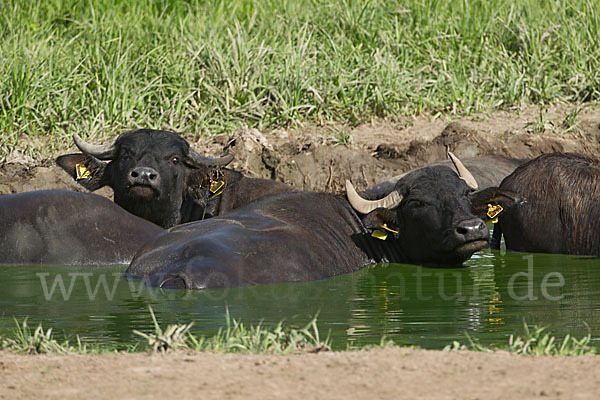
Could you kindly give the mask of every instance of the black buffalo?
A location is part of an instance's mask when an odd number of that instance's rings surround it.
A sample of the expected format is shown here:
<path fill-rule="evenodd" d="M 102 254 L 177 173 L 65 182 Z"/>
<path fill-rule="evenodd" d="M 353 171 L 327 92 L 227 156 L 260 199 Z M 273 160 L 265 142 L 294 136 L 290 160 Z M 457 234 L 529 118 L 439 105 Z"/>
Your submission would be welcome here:
<path fill-rule="evenodd" d="M 131 213 L 166 228 L 182 223 L 220 215 L 267 194 L 293 191 L 293 187 L 271 180 L 245 177 L 240 173 L 224 168 L 234 157 L 230 155 L 218 158 L 207 158 L 194 151 L 185 139 L 169 131 L 142 129 L 123 133 L 113 143 L 106 145 L 93 145 L 85 142 L 77 134 L 73 135 L 75 143 L 84 154 L 63 155 L 57 158 L 57 163 L 84 187 L 92 191 L 108 185 L 113 189 L 115 202 Z"/>
<path fill-rule="evenodd" d="M 127 212 L 106 198 L 93 194 L 54 190 L 29 192 L 0 196 L 0 264 L 37 265 L 41 264 L 58 265 L 94 265 L 127 264 L 142 245 L 164 230 L 160 227 Z"/>
<path fill-rule="evenodd" d="M 402 177 L 384 198 L 368 201 L 357 194 L 347 181 L 347 196 L 323 193 L 297 192 L 268 196 L 228 214 L 199 223 L 194 222 L 173 228 L 150 242 L 135 256 L 126 273 L 129 278 L 146 279 L 149 285 L 158 287 L 199 289 L 250 285 L 289 281 L 309 281 L 354 271 L 374 262 L 398 262 L 442 266 L 457 266 L 488 244 L 489 232 L 483 220 L 473 213 L 484 215 L 488 204 L 516 202 L 514 195 L 492 188 L 477 192 L 465 182 L 477 186 L 468 172 L 456 159 L 463 180 L 450 167 L 440 166 L 423 168 Z"/>
<path fill-rule="evenodd" d="M 572 153 L 549 153 L 540 156 L 519 167 L 501 183 L 501 188 L 519 193 L 527 200 L 518 207 L 510 207 L 501 212 L 495 228 L 491 246 L 499 249 L 502 233 L 505 239 L 506 248 L 517 251 L 587 255 L 600 255 L 600 162 L 598 158 Z"/>

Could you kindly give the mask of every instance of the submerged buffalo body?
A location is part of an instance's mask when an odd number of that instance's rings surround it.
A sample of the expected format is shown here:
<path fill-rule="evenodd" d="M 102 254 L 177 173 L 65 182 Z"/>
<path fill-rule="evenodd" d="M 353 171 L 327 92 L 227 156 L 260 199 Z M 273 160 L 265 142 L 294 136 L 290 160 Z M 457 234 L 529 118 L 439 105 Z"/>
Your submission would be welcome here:
<path fill-rule="evenodd" d="M 499 248 L 503 233 L 507 249 L 518 251 L 588 255 L 600 255 L 600 162 L 597 158 L 573 153 L 548 153 L 540 156 L 521 166 L 503 180 L 501 188 L 519 193 L 527 201 L 518 207 L 510 207 L 499 214 L 499 220 L 494 231 L 492 247 Z"/>
<path fill-rule="evenodd" d="M 106 145 L 95 145 L 87 143 L 77 136 L 73 135 L 76 144 L 83 154 L 70 154 L 59 157 L 56 162 L 81 185 L 92 191 L 108 185 L 113 189 L 115 202 L 131 213 L 166 228 L 182 223 L 220 215 L 267 194 L 293 191 L 293 187 L 271 180 L 245 177 L 241 174 L 224 168 L 234 157 L 229 155 L 219 158 L 207 158 L 195 152 L 185 140 L 172 132 L 146 129 L 124 132 L 113 143 Z"/>
<path fill-rule="evenodd" d="M 36 265 L 40 264 L 59 265 L 104 265 L 129 263 L 138 249 L 155 236 L 164 231 L 160 227 L 130 214 L 109 200 L 97 195 L 67 191 L 52 190 L 29 192 L 0 196 L 0 264 Z"/>
<path fill-rule="evenodd" d="M 449 167 L 438 166 L 420 169 L 400 179 L 390 193 L 378 200 L 363 200 L 348 183 L 348 198 L 335 194 L 300 192 L 272 195 L 227 214 L 200 223 L 194 222 L 176 227 L 159 236 L 141 249 L 128 268 L 126 275 L 131 278 L 145 279 L 149 285 L 158 287 L 199 289 L 250 285 L 279 282 L 316 280 L 357 270 L 373 262 L 401 262 L 427 265 L 458 266 L 488 243 L 489 233 L 484 221 L 471 210 L 485 210 L 485 204 L 516 201 L 496 188 L 475 192 Z"/>

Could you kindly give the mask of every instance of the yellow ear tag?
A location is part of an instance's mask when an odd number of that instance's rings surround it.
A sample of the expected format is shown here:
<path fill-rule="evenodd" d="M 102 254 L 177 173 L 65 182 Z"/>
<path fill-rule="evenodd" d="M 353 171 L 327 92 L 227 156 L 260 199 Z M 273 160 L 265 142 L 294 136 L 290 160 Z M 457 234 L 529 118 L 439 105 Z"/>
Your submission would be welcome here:
<path fill-rule="evenodd" d="M 489 222 L 493 223 L 497 223 L 498 222 L 498 218 L 497 217 L 503 210 L 502 206 L 500 205 L 493 206 L 490 204 L 488 204 L 488 208 L 487 215 L 489 217 L 491 221 Z"/>
<path fill-rule="evenodd" d="M 75 167 L 76 175 L 76 179 L 79 180 L 85 179 L 89 177 L 91 173 L 89 169 L 83 164 L 76 164 Z"/>
<path fill-rule="evenodd" d="M 224 181 L 212 181 L 211 179 L 210 183 L 210 187 L 209 191 L 213 194 L 213 197 L 220 195 L 223 191 L 225 183 Z"/>
<path fill-rule="evenodd" d="M 371 235 L 373 237 L 382 240 L 386 240 L 388 236 L 387 232 L 386 232 L 379 230 L 374 230 Z"/>

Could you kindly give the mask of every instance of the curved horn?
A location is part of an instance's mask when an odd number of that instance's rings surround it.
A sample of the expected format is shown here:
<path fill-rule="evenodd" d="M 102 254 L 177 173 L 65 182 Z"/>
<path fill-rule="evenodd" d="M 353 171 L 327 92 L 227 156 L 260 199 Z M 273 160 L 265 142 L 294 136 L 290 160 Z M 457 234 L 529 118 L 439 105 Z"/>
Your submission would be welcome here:
<path fill-rule="evenodd" d="M 448 155 L 455 167 L 458 172 L 459 177 L 465 181 L 468 186 L 476 190 L 478 187 L 477 181 L 460 160 L 452 153 L 448 150 Z"/>
<path fill-rule="evenodd" d="M 390 193 L 385 197 L 379 200 L 367 200 L 363 198 L 358 194 L 350 181 L 346 179 L 346 189 L 348 201 L 355 210 L 363 214 L 367 214 L 378 208 L 393 208 L 398 206 L 402 200 L 402 196 L 395 190 Z"/>
<path fill-rule="evenodd" d="M 212 158 L 206 157 L 200 154 L 194 150 L 190 147 L 187 157 L 187 163 L 192 166 L 196 167 L 225 166 L 233 160 L 234 156 L 230 154 L 217 158 Z"/>
<path fill-rule="evenodd" d="M 115 142 L 110 144 L 100 145 L 96 145 L 85 142 L 78 134 L 74 133 L 72 136 L 76 146 L 85 154 L 93 156 L 101 160 L 110 160 L 116 157 L 116 149 Z"/>

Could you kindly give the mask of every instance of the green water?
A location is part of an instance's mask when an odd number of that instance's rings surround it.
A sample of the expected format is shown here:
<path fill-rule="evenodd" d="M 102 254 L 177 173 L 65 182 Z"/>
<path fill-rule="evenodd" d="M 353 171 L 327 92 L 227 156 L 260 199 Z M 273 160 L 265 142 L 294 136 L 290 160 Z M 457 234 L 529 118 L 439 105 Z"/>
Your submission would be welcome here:
<path fill-rule="evenodd" d="M 401 264 L 379 265 L 354 273 L 316 282 L 279 284 L 220 290 L 192 291 L 148 289 L 139 281 L 129 281 L 121 277 L 124 266 L 105 268 L 42 267 L 0 267 L 0 335 L 14 330 L 15 321 L 28 317 L 31 325 L 40 323 L 70 337 L 78 335 L 86 341 L 120 346 L 137 342 L 141 339 L 131 333 L 135 329 L 149 332 L 152 328 L 148 305 L 152 306 L 161 324 L 194 321 L 194 333 L 210 334 L 225 324 L 226 306 L 232 317 L 248 325 L 257 324 L 272 325 L 282 320 L 294 325 L 303 325 L 318 313 L 319 327 L 323 335 L 330 334 L 335 348 L 345 348 L 347 344 L 379 343 L 383 334 L 400 344 L 439 349 L 455 340 L 466 342 L 465 332 L 487 345 L 506 344 L 509 335 L 520 331 L 524 319 L 530 324 L 550 326 L 555 336 L 591 334 L 596 343 L 600 344 L 600 259 L 559 255 L 534 255 L 486 250 L 475 255 L 463 269 L 433 269 Z M 65 286 L 62 292 L 59 281 Z"/>

